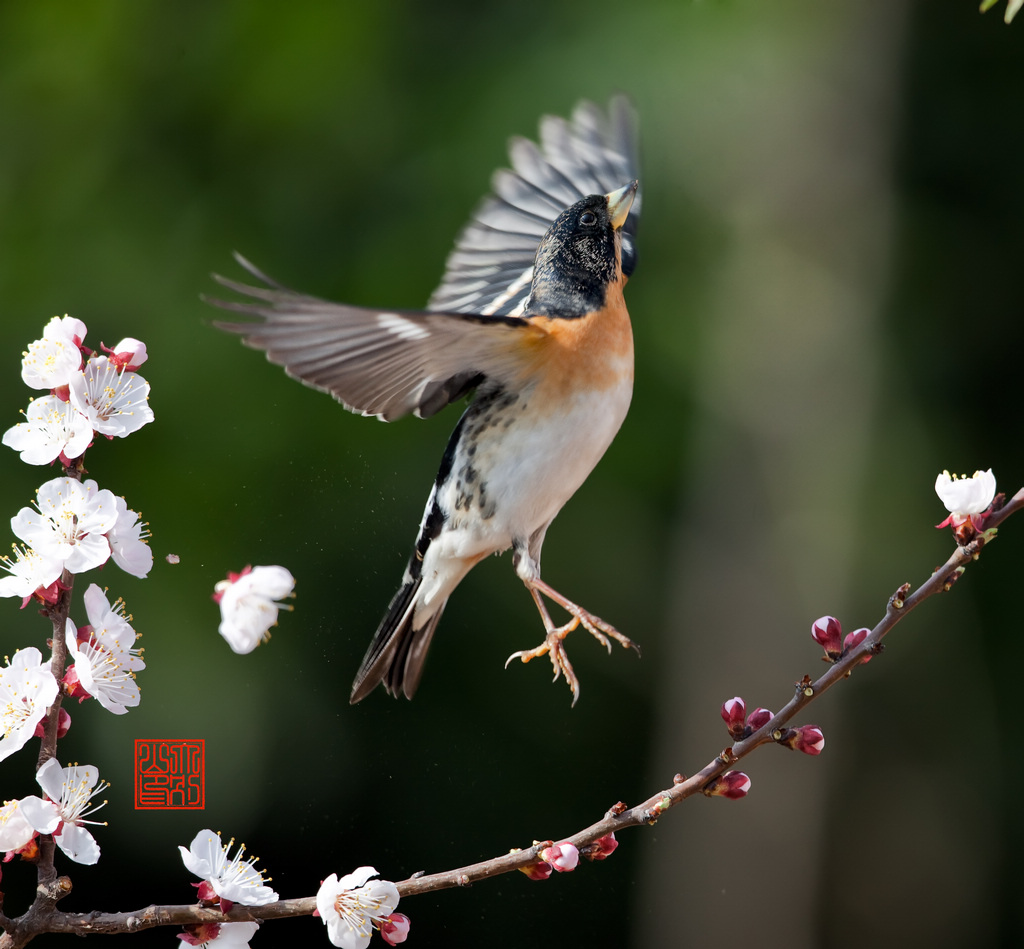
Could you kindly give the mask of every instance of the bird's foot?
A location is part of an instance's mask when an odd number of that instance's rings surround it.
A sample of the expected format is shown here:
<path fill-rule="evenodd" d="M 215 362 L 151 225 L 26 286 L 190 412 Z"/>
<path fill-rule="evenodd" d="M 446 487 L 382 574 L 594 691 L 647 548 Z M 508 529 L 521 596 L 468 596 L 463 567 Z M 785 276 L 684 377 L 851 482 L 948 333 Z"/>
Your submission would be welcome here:
<path fill-rule="evenodd" d="M 557 681 L 560 676 L 564 677 L 572 693 L 572 705 L 574 706 L 578 700 L 580 688 L 579 681 L 569 660 L 564 644 L 565 637 L 579 625 L 580 619 L 576 617 L 563 626 L 549 630 L 543 643 L 533 649 L 517 651 L 507 658 L 505 668 L 516 659 L 520 659 L 523 664 L 547 654 L 551 660 L 554 671 L 553 683 Z"/>
<path fill-rule="evenodd" d="M 639 656 L 641 651 L 639 645 L 620 632 L 613 626 L 595 615 L 573 604 L 566 606 L 574 617 L 574 625 L 576 620 L 596 638 L 607 650 L 611 655 L 612 647 L 609 637 L 615 640 L 625 648 L 633 648 Z"/>
<path fill-rule="evenodd" d="M 527 582 L 547 629 L 551 631 L 553 626 L 540 594 L 547 597 L 560 606 L 573 617 L 572 621 L 559 629 L 563 637 L 580 623 L 611 653 L 612 649 L 609 637 L 617 641 L 625 648 L 632 648 L 640 655 L 640 647 L 610 624 L 571 601 L 538 577 Z"/>
<path fill-rule="evenodd" d="M 610 652 L 612 639 L 640 654 L 639 646 L 613 626 L 565 597 L 537 576 L 524 580 L 539 610 L 547 632 L 545 641 L 538 647 L 513 653 L 506 662 L 506 667 L 516 658 L 525 663 L 546 654 L 550 657 L 555 673 L 553 681 L 557 681 L 560 675 L 564 677 L 573 694 L 572 704 L 575 705 L 579 695 L 579 682 L 568 659 L 563 640 L 581 624 Z M 547 597 L 560 606 L 573 617 L 565 625 L 555 627 L 542 597 Z"/>

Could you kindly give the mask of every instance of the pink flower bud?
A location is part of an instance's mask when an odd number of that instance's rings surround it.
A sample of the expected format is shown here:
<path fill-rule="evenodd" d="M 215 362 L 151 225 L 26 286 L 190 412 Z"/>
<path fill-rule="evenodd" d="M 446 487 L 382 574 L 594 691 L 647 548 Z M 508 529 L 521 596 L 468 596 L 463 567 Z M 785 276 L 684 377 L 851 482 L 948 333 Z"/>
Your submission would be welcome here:
<path fill-rule="evenodd" d="M 745 702 L 741 697 L 737 696 L 726 701 L 721 708 L 721 715 L 726 724 L 730 734 L 735 739 L 742 739 L 744 732 L 744 717 L 746 713 Z"/>
<path fill-rule="evenodd" d="M 827 657 L 834 662 L 841 656 L 841 648 L 842 630 L 840 622 L 834 617 L 827 615 L 815 621 L 812 625 L 812 638 L 824 648 Z"/>
<path fill-rule="evenodd" d="M 62 706 L 58 713 L 57 739 L 61 739 L 68 733 L 71 723 L 71 716 Z M 34 736 L 40 738 L 44 737 L 44 731 L 46 719 L 45 716 L 37 725 L 34 731 Z"/>
<path fill-rule="evenodd" d="M 134 338 L 124 338 L 111 349 L 101 343 L 101 349 L 108 354 L 110 364 L 119 369 L 123 368 L 128 371 L 135 372 L 148 358 L 145 344 Z"/>
<path fill-rule="evenodd" d="M 782 730 L 778 743 L 795 750 L 811 755 L 819 755 L 823 749 L 825 744 L 824 735 L 819 727 L 811 725 L 807 725 L 797 728 L 788 728 Z"/>
<path fill-rule="evenodd" d="M 583 856 L 592 861 L 597 860 L 604 860 L 617 848 L 618 844 L 614 832 L 602 837 L 590 844 L 586 846 L 580 851 Z"/>
<path fill-rule="evenodd" d="M 720 796 L 730 799 L 737 799 L 746 795 L 751 785 L 750 779 L 745 773 L 737 771 L 730 771 L 720 776 L 709 786 L 704 789 L 704 793 L 708 796 Z"/>
<path fill-rule="evenodd" d="M 870 632 L 868 628 L 861 628 L 850 633 L 846 636 L 843 642 L 843 653 L 844 655 L 854 648 L 861 644 Z M 868 662 L 873 657 L 869 654 L 861 660 L 861 664 Z"/>
<path fill-rule="evenodd" d="M 747 719 L 747 725 L 750 731 L 755 731 L 765 725 L 775 716 L 771 710 L 759 707 L 750 714 Z"/>
<path fill-rule="evenodd" d="M 393 946 L 403 942 L 407 939 L 410 928 L 410 919 L 402 913 L 393 913 L 384 920 L 380 927 L 380 933 L 385 942 Z"/>
<path fill-rule="evenodd" d="M 530 879 L 536 881 L 548 879 L 554 870 L 549 863 L 543 862 L 538 862 L 525 867 L 518 868 Z"/>
<path fill-rule="evenodd" d="M 566 872 L 574 870 L 579 860 L 579 851 L 574 845 L 568 842 L 562 842 L 543 849 L 540 855 L 543 860 L 551 865 L 553 869 L 559 872 Z"/>

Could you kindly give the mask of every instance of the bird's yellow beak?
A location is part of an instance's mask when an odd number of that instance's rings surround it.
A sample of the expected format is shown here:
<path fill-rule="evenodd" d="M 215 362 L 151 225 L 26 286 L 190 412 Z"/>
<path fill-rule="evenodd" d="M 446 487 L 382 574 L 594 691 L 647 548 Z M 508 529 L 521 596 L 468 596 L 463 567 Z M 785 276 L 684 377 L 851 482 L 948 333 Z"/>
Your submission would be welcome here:
<path fill-rule="evenodd" d="M 615 230 L 621 229 L 625 222 L 638 189 L 638 180 L 634 179 L 631 183 L 622 188 L 612 192 L 606 195 L 610 219 Z"/>

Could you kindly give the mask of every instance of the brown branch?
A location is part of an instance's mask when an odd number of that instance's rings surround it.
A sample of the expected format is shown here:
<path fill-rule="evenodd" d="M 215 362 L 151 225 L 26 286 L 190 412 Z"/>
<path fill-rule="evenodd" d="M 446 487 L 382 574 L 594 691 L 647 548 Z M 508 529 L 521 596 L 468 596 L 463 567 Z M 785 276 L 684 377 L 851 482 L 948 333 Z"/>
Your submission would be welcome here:
<path fill-rule="evenodd" d="M 707 792 L 715 780 L 762 745 L 776 742 L 787 724 L 810 703 L 852 673 L 863 660 L 881 652 L 883 639 L 901 619 L 931 596 L 949 589 L 966 566 L 977 559 L 986 541 L 993 537 L 989 531 L 1024 506 L 1024 487 L 985 521 L 986 531 L 964 546 L 959 546 L 949 559 L 911 594 L 909 584 L 903 584 L 889 600 L 884 616 L 862 641 L 830 666 L 816 681 L 806 676 L 796 683 L 794 694 L 783 708 L 758 730 L 727 748 L 689 779 L 677 774 L 672 785 L 631 808 L 618 802 L 601 819 L 565 839 L 585 853 L 585 848 L 605 835 L 635 826 L 654 823 L 666 810 L 699 792 Z M 55 910 L 52 905 L 70 891 L 70 881 L 65 876 L 57 880 L 46 907 L 37 907 L 39 900 L 21 917 L 10 921 L 0 913 L 0 925 L 7 931 L 0 939 L 0 949 L 19 949 L 41 932 L 62 932 L 79 934 L 135 932 L 157 926 L 193 924 L 199 922 L 240 922 L 309 915 L 316 909 L 315 897 L 283 900 L 261 906 L 248 907 L 235 904 L 228 913 L 197 905 L 150 906 L 131 913 L 66 914 Z M 537 864 L 542 850 L 552 842 L 547 840 L 524 849 L 453 870 L 432 874 L 417 874 L 396 884 L 402 898 L 463 885 Z"/>
<path fill-rule="evenodd" d="M 63 696 L 63 678 L 67 657 L 67 647 L 65 639 L 66 622 L 70 613 L 74 575 L 65 568 L 60 578 L 60 594 L 53 605 L 41 610 L 42 614 L 51 620 L 52 629 L 50 670 L 57 682 L 57 695 L 43 722 L 43 736 L 36 766 L 36 772 L 50 759 L 56 757 L 60 712 Z M 37 894 L 36 903 L 44 903 L 52 910 L 60 896 L 65 895 L 56 888 L 57 876 L 54 864 L 55 844 L 52 835 L 41 835 L 38 842 L 40 852 L 37 863 Z M 80 458 L 75 462 L 64 466 L 65 476 L 80 481 L 85 469 Z"/>

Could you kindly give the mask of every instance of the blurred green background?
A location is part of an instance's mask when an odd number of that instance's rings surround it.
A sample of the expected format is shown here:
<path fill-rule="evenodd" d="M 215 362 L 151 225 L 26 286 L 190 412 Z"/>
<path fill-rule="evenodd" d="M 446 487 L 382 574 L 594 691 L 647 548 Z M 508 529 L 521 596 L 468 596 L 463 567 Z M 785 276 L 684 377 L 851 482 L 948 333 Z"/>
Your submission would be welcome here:
<path fill-rule="evenodd" d="M 727 742 L 718 707 L 730 696 L 778 709 L 802 674 L 822 671 L 808 627 L 822 613 L 838 614 L 847 629 L 874 625 L 899 582 L 919 583 L 953 550 L 932 485 L 937 472 L 992 467 L 1007 492 L 1024 483 L 1024 452 L 1016 425 L 1021 397 L 1024 29 L 973 3 L 699 2 L 298 3 L 81 1 L 0 4 L 0 366 L 0 401 L 12 426 L 30 397 L 19 379 L 19 354 L 55 313 L 83 318 L 93 346 L 134 334 L 147 342 L 155 422 L 127 440 L 98 443 L 86 456 L 90 474 L 150 521 L 156 565 L 144 583 L 109 566 L 94 577 L 126 600 L 146 649 L 141 708 L 114 718 L 93 702 L 77 707 L 60 759 L 94 763 L 111 783 L 99 866 L 76 868 L 65 910 L 124 910 L 194 899 L 176 849 L 205 825 L 247 842 L 283 897 L 311 895 L 322 877 L 370 862 L 388 879 L 455 867 L 584 827 L 618 799 L 633 803 L 706 764 Z M 644 203 L 639 268 L 627 291 L 638 351 L 633 410 L 605 459 L 551 528 L 545 549 L 545 578 L 643 644 L 642 660 L 574 633 L 568 647 L 584 687 L 576 709 L 543 662 L 502 670 L 506 655 L 540 641 L 541 624 L 507 557 L 481 563 L 451 599 L 417 701 L 346 703 L 354 670 L 397 583 L 457 407 L 430 421 L 379 422 L 353 417 L 210 326 L 211 270 L 237 277 L 236 248 L 281 281 L 317 295 L 371 306 L 420 307 L 440 278 L 446 254 L 514 134 L 535 135 L 537 119 L 623 90 L 641 113 Z M 699 945 L 734 938 L 753 946 L 1017 946 L 1022 941 L 1021 762 L 1009 740 L 1017 717 L 1024 523 L 1015 522 L 948 598 L 928 603 L 894 632 L 885 654 L 811 709 L 828 740 L 821 759 L 765 748 L 745 763 L 754 785 L 745 802 L 693 799 L 649 829 L 625 832 L 614 858 L 538 885 L 519 874 L 402 903 L 413 922 L 410 946 Z M 298 598 L 267 646 L 238 658 L 218 636 L 213 583 L 248 563 L 283 563 L 298 577 Z M 208 754 L 205 813 L 132 810 L 132 739 L 203 736 Z M 5 447 L 0 472 L 11 516 L 54 471 L 26 467 Z M 47 624 L 12 601 L 0 603 L 3 652 L 44 641 Z M 253 945 L 328 944 L 319 920 L 268 923 Z M 33 793 L 33 749 L 0 764 L 2 798 Z M 6 911 L 21 912 L 34 887 L 28 867 L 5 865 Z M 131 945 L 172 945 L 171 930 L 130 937 Z"/>

